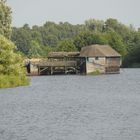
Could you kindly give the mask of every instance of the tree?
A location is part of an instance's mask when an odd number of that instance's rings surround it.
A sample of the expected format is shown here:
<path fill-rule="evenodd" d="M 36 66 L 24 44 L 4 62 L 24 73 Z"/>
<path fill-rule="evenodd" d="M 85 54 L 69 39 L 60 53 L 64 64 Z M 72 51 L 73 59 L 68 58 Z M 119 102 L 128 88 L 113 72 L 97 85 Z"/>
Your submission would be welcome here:
<path fill-rule="evenodd" d="M 75 37 L 74 42 L 75 46 L 78 48 L 79 52 L 83 46 L 84 47 L 88 45 L 97 44 L 108 44 L 108 42 L 104 36 L 104 34 L 99 33 L 95 33 L 91 32 L 87 31 L 89 32 L 83 32 L 79 34 Z"/>
<path fill-rule="evenodd" d="M 18 74 L 24 70 L 21 70 L 23 65 L 22 66 L 22 62 L 21 64 L 22 60 L 20 56 L 21 55 L 16 54 L 14 51 L 16 48 L 14 44 L 10 41 L 1 35 L 0 36 L 0 73 L 5 74 L 11 75 L 9 74 L 20 75 Z"/>
<path fill-rule="evenodd" d="M 115 32 L 111 31 L 107 33 L 106 36 L 107 41 L 108 39 L 108 44 L 112 46 L 111 47 L 121 54 L 123 57 L 126 55 L 127 51 L 126 52 L 126 47 L 124 43 L 122 38 L 120 37 L 122 36 L 118 36 L 120 35 Z"/>
<path fill-rule="evenodd" d="M 32 39 L 30 30 L 26 30 L 25 28 L 16 29 L 18 28 L 13 28 L 12 38 L 11 36 L 11 38 L 13 42 L 14 42 L 17 47 L 18 51 L 21 51 L 24 55 L 28 55 L 29 51 L 31 47 L 31 43 Z"/>
<path fill-rule="evenodd" d="M 9 40 L 11 32 L 11 12 L 10 8 L 6 5 L 6 1 L 2 0 L 0 0 L 0 88 L 3 87 L 11 87 L 15 86 L 24 85 L 28 84 L 28 80 L 26 77 L 25 69 L 23 67 L 23 60 L 20 54 L 17 53 L 19 52 L 15 52 L 16 48 L 14 44 Z"/>
<path fill-rule="evenodd" d="M 49 52 L 53 52 L 57 50 L 56 48 L 48 46 L 42 46 L 41 48 L 42 52 L 41 50 L 41 56 L 43 57 L 47 57 L 49 53 Z"/>
<path fill-rule="evenodd" d="M 86 19 L 85 24 L 90 30 L 102 32 L 103 31 L 104 23 L 105 25 L 104 21 L 100 20 L 90 19 L 88 20 L 87 21 Z"/>
<path fill-rule="evenodd" d="M 41 48 L 38 43 L 39 42 L 34 41 L 31 41 L 31 48 L 29 49 L 28 56 L 30 58 L 35 58 L 33 57 L 37 58 L 35 57 L 40 57 L 40 56 L 42 52 Z"/>
<path fill-rule="evenodd" d="M 65 52 L 77 51 L 77 50 L 72 40 L 67 40 L 69 39 L 61 41 L 60 41 L 58 45 L 58 49 L 56 50 L 61 51 L 67 51 Z"/>
<path fill-rule="evenodd" d="M 132 39 L 133 44 L 132 44 L 131 48 L 129 47 L 128 53 L 125 58 L 123 62 L 123 66 L 126 67 L 140 67 L 140 32 L 139 31 L 134 34 L 133 35 L 133 41 Z"/>
<path fill-rule="evenodd" d="M 0 0 L 0 34 L 5 36 L 6 38 L 10 39 L 11 33 L 11 23 L 12 19 L 11 14 L 11 8 L 8 6 L 7 5 L 5 0 Z"/>
<path fill-rule="evenodd" d="M 46 39 L 47 45 L 54 47 L 56 46 L 58 42 L 58 38 L 54 35 L 53 35 L 49 34 L 51 35 L 46 36 Z"/>
<path fill-rule="evenodd" d="M 14 44 L 9 40 L 4 37 L 5 36 L 0 35 L 0 88 L 3 87 L 11 87 L 15 86 L 24 85 L 28 84 L 28 80 L 25 74 L 25 69 L 23 67 L 23 60 L 21 56 L 17 53 L 14 52 L 14 51 L 16 48 Z"/>

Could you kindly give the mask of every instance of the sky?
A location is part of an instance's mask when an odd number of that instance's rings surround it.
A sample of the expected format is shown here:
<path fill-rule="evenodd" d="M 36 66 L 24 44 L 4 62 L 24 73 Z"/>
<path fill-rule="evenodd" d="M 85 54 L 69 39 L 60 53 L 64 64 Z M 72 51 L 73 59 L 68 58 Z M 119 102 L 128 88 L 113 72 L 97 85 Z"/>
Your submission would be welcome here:
<path fill-rule="evenodd" d="M 22 26 L 26 23 L 30 25 L 30 26 L 37 25 L 42 25 L 47 21 L 52 21 L 58 23 L 62 21 L 63 22 L 69 22 L 73 24 L 82 24 L 86 20 L 94 18 L 94 19 L 105 20 L 109 18 L 113 18 L 117 19 L 124 24 L 128 25 L 132 24 L 136 28 L 140 27 L 140 0 L 7 0 L 8 5 L 11 6 L 13 13 L 12 12 L 13 21 L 12 25 L 18 27 Z"/>

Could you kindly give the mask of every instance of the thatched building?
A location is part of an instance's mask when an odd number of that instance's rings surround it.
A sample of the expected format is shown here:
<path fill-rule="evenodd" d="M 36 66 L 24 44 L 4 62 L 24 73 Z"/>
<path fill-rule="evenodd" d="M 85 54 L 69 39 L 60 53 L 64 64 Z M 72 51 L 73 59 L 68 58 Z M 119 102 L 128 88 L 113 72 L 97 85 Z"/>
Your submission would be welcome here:
<path fill-rule="evenodd" d="M 119 73 L 120 69 L 121 61 L 121 55 L 108 45 L 89 45 L 91 46 L 83 47 L 81 50 L 80 55 L 81 57 L 85 57 L 86 59 L 86 72 L 87 74 L 90 73 L 98 71 L 101 73 Z"/>

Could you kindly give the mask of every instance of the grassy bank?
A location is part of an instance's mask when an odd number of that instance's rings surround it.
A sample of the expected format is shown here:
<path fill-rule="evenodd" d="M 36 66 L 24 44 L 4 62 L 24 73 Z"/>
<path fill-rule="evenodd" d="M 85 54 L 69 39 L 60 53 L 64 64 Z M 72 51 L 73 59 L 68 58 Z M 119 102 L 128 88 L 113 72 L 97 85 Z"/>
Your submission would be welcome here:
<path fill-rule="evenodd" d="M 29 85 L 29 81 L 30 82 L 28 78 L 23 76 L 19 76 L 9 75 L 0 75 L 0 88 L 10 88 L 20 86 L 24 86 Z"/>
<path fill-rule="evenodd" d="M 88 73 L 88 75 L 100 75 L 101 74 L 99 70 L 96 70 L 96 71 Z"/>

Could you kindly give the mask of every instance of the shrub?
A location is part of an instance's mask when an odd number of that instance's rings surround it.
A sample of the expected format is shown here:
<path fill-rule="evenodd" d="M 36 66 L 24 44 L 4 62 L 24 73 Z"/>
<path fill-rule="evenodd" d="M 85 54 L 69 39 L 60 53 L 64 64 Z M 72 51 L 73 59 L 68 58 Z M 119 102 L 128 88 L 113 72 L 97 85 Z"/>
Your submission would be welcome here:
<path fill-rule="evenodd" d="M 4 37 L 5 36 L 0 35 L 0 87 L 12 87 L 16 86 L 25 85 L 29 84 L 28 78 L 26 77 L 26 73 L 24 67 L 23 60 L 20 54 L 16 53 L 15 52 L 16 47 L 15 46 L 12 42 Z"/>

